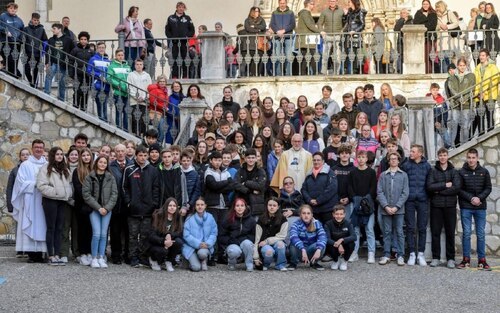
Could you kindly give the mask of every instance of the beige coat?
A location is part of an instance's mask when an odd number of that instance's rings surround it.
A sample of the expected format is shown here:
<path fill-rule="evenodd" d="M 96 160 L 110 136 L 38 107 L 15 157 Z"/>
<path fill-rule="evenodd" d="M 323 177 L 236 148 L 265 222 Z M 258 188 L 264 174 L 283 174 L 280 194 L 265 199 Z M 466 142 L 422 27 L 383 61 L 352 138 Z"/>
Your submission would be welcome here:
<path fill-rule="evenodd" d="M 43 197 L 48 198 L 55 200 L 68 201 L 72 196 L 73 192 L 69 177 L 67 178 L 63 175 L 58 174 L 54 169 L 49 177 L 47 174 L 47 170 L 48 164 L 46 164 L 41 167 L 37 177 L 36 185 L 37 189 L 41 192 Z"/>
<path fill-rule="evenodd" d="M 458 39 L 460 36 L 454 38 L 449 35 L 448 32 L 455 28 L 459 26 L 459 22 L 455 15 L 452 11 L 448 10 L 442 15 L 438 14 L 438 21 L 436 30 L 438 38 L 437 39 L 437 51 L 458 50 L 459 46 Z M 447 25 L 449 31 L 442 30 L 440 25 Z"/>

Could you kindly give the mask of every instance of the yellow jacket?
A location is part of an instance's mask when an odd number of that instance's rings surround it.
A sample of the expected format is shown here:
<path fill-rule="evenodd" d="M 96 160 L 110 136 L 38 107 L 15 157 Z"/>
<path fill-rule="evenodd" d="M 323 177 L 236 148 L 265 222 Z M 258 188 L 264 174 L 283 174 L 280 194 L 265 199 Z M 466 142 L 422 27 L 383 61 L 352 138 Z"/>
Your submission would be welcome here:
<path fill-rule="evenodd" d="M 491 61 L 486 67 L 484 71 L 481 76 L 481 64 L 477 65 L 474 72 L 476 80 L 475 96 L 478 97 L 481 92 L 483 93 L 483 100 L 487 101 L 490 99 L 496 100 L 498 97 L 498 86 L 500 81 L 499 76 L 499 71 L 495 63 Z"/>

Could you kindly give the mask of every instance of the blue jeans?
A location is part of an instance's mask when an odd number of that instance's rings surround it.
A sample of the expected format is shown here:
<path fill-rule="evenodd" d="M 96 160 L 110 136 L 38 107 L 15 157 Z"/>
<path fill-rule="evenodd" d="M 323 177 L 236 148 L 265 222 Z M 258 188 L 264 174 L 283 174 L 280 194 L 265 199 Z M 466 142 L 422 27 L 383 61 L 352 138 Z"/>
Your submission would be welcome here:
<path fill-rule="evenodd" d="M 477 238 L 477 252 L 478 258 L 485 258 L 485 236 L 486 214 L 486 209 L 461 209 L 461 221 L 463 232 L 462 236 L 463 256 L 470 258 L 471 250 L 472 217 L 474 218 L 476 234 Z"/>
<path fill-rule="evenodd" d="M 382 233 L 382 236 L 384 233 L 384 229 L 385 225 L 384 224 L 382 212 L 384 209 L 379 207 L 377 215 L 377 221 L 378 219 L 380 229 Z M 393 227 L 392 230 L 392 251 L 396 251 L 397 253 L 398 242 L 397 237 L 397 233 L 396 228 Z M 404 215 L 402 215 L 403 217 L 403 222 L 404 220 Z"/>
<path fill-rule="evenodd" d="M 285 267 L 287 262 L 286 257 L 286 246 L 283 241 L 278 241 L 273 245 L 266 245 L 261 248 L 261 253 L 263 257 L 263 267 L 270 267 L 271 263 L 275 260 L 275 268 L 279 270 L 280 269 Z"/>
<path fill-rule="evenodd" d="M 197 272 L 201 270 L 201 262 L 208 259 L 210 255 L 210 251 L 207 249 L 200 249 L 194 252 L 193 252 L 188 261 L 189 261 L 190 266 L 191 270 Z"/>
<path fill-rule="evenodd" d="M 376 247 L 375 240 L 375 235 L 374 228 L 375 220 L 374 213 L 372 213 L 369 218 L 368 222 L 365 226 L 366 237 L 367 237 L 368 252 L 375 252 Z M 359 226 L 354 227 L 354 228 L 357 238 L 355 244 L 354 252 L 357 253 L 359 249 L 360 243 L 361 234 Z"/>
<path fill-rule="evenodd" d="M 100 92 L 99 90 L 95 98 L 96 105 L 98 116 L 101 120 L 106 121 L 108 121 L 107 116 L 107 103 L 109 96 L 109 90 L 107 91 L 101 90 Z M 101 101 L 101 97 L 104 95 L 104 101 Z"/>
<path fill-rule="evenodd" d="M 234 244 L 230 244 L 227 248 L 226 251 L 228 258 L 228 264 L 232 265 L 236 265 L 237 260 L 243 252 L 246 268 L 249 269 L 253 269 L 253 248 L 254 244 L 250 240 L 246 239 L 238 245 Z"/>
<path fill-rule="evenodd" d="M 287 59 L 291 59 L 292 55 L 293 48 L 292 43 L 293 45 L 293 40 L 288 35 L 282 42 L 279 38 L 273 39 L 273 50 L 274 48 L 273 54 L 279 58 L 285 58 L 285 61 L 282 63 L 280 59 L 277 60 L 275 66 L 275 76 L 287 75 L 291 75 L 292 65 Z M 284 70 L 282 70 L 282 65 L 284 65 Z"/>
<path fill-rule="evenodd" d="M 408 246 L 409 252 L 412 253 L 417 252 L 415 248 L 415 228 L 417 228 L 418 234 L 418 252 L 425 252 L 426 238 L 427 226 L 429 213 L 428 212 L 429 209 L 427 201 L 422 201 L 410 200 L 405 203 L 405 214 L 406 234 L 406 238 Z"/>
<path fill-rule="evenodd" d="M 382 215 L 383 228 L 384 248 L 384 256 L 390 257 L 391 253 L 391 248 L 396 246 L 398 256 L 404 256 L 404 233 L 403 228 L 404 218 L 404 214 L 397 214 L 395 215 Z M 397 244 L 394 246 L 394 242 Z"/>
<path fill-rule="evenodd" d="M 44 91 L 46 94 L 50 94 L 52 84 L 52 80 L 58 71 L 60 74 L 60 76 L 58 84 L 58 99 L 62 101 L 64 101 L 65 97 L 65 91 L 66 87 L 65 84 L 66 68 L 61 68 L 60 65 L 56 64 L 51 64 L 50 69 L 50 70 L 47 74 L 45 80 L 45 84 Z"/>
<path fill-rule="evenodd" d="M 107 240 L 108 228 L 110 221 L 112 213 L 110 212 L 103 216 L 98 212 L 94 210 L 90 215 L 90 220 L 92 228 L 92 232 L 91 251 L 92 257 L 103 256 L 105 255 Z"/>
<path fill-rule="evenodd" d="M 128 101 L 128 97 L 126 96 L 122 96 L 114 95 L 113 98 L 114 98 L 116 113 L 115 120 L 116 126 L 126 131 L 128 131 L 128 117 L 126 111 L 127 106 L 129 106 Z M 119 100 L 120 99 L 121 99 L 123 106 L 121 110 L 119 110 L 117 105 Z M 122 116 L 121 120 L 120 116 Z"/>
<path fill-rule="evenodd" d="M 297 266 L 302 256 L 302 251 L 293 245 L 291 245 L 290 248 L 290 264 L 293 266 Z M 305 248 L 307 253 L 308 258 L 311 259 L 317 249 L 316 244 L 317 243 L 313 243 Z M 322 248 L 320 258 L 323 256 L 325 250 L 323 249 Z"/>

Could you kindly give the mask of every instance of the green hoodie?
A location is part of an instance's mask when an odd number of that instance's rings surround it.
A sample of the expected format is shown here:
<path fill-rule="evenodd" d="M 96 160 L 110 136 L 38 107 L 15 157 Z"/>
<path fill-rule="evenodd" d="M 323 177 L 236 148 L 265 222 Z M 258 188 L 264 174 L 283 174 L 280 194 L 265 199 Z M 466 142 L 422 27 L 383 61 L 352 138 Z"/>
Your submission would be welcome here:
<path fill-rule="evenodd" d="M 127 76 L 132 71 L 130 67 L 126 61 L 121 62 L 115 59 L 110 64 L 108 68 L 107 73 L 106 79 L 110 84 L 112 86 L 114 95 L 125 97 L 127 97 L 128 93 Z"/>

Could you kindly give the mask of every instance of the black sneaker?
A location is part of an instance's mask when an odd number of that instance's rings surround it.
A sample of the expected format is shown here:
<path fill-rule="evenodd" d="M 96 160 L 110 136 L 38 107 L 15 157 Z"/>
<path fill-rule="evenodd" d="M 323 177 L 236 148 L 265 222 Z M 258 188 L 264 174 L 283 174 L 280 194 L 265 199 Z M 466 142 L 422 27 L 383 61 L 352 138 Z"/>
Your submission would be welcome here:
<path fill-rule="evenodd" d="M 311 269 L 312 268 L 319 271 L 323 271 L 324 269 L 325 268 L 318 263 L 316 261 L 315 263 L 311 263 L 310 267 L 311 265 Z"/>
<path fill-rule="evenodd" d="M 116 258 L 112 258 L 112 263 L 116 265 L 121 265 L 122 263 L 122 261 L 120 257 L 114 257 Z"/>
<path fill-rule="evenodd" d="M 396 261 L 398 257 L 397 252 L 393 251 L 392 250 L 390 257 L 390 261 Z"/>
<path fill-rule="evenodd" d="M 215 266 L 216 266 L 216 261 L 212 259 L 210 259 L 207 261 L 207 265 L 212 267 Z"/>
<path fill-rule="evenodd" d="M 290 264 L 289 266 L 288 264 L 287 270 L 289 271 L 293 271 L 297 269 L 297 265 L 295 264 Z"/>
<path fill-rule="evenodd" d="M 466 257 L 464 257 L 461 263 L 460 262 L 457 266 L 458 269 L 470 268 L 470 258 Z"/>
<path fill-rule="evenodd" d="M 134 268 L 139 268 L 140 266 L 140 264 L 139 259 L 135 258 L 132 258 L 130 261 L 130 266 Z"/>

